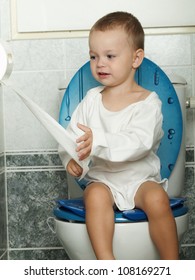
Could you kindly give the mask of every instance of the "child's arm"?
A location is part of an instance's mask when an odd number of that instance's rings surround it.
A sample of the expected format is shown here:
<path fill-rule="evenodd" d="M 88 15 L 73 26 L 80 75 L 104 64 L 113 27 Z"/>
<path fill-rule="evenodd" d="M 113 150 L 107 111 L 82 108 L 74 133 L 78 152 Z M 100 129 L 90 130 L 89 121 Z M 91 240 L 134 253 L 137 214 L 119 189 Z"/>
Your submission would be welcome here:
<path fill-rule="evenodd" d="M 125 128 L 115 133 L 110 133 L 104 132 L 99 129 L 92 129 L 93 135 L 93 145 L 92 149 L 91 156 L 95 156 L 111 162 L 116 162 L 133 161 L 138 160 L 144 157 L 152 150 L 156 152 L 161 139 L 163 135 L 162 126 L 162 118 L 161 109 L 153 104 L 152 105 L 148 105 L 138 109 L 130 123 Z"/>

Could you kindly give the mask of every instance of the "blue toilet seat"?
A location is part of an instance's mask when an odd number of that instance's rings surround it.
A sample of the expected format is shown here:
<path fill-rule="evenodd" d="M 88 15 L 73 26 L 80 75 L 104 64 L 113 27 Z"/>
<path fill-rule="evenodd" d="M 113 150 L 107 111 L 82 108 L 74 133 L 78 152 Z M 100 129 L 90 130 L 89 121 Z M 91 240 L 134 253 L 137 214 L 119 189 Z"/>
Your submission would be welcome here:
<path fill-rule="evenodd" d="M 83 200 L 82 198 L 80 198 L 76 199 L 58 200 L 57 203 L 58 206 L 54 208 L 54 214 L 58 219 L 68 221 L 83 222 L 84 224 L 85 220 L 85 209 L 84 205 Z M 115 222 L 117 223 L 132 222 L 147 221 L 147 217 L 144 211 L 135 208 L 135 209 L 123 211 L 115 210 Z M 171 198 L 170 201 L 170 206 L 172 210 L 174 217 L 182 216 L 182 215 L 186 214 L 188 210 L 186 206 L 184 205 L 185 199 L 181 198 Z"/>
<path fill-rule="evenodd" d="M 162 102 L 163 125 L 164 135 L 162 139 L 157 153 L 161 161 L 161 178 L 169 178 L 177 160 L 182 140 L 182 135 L 183 129 L 182 114 L 178 98 L 174 88 L 171 82 L 164 72 L 154 63 L 148 59 L 144 58 L 143 62 L 136 72 L 135 78 L 138 84 L 151 91 L 155 91 L 159 96 Z M 72 79 L 64 95 L 61 106 L 59 118 L 59 123 L 65 128 L 66 128 L 71 118 L 72 113 L 78 104 L 86 94 L 89 89 L 100 85 L 92 76 L 89 62 L 88 62 L 79 69 Z M 57 205 L 54 209 L 54 215 L 59 219 L 68 221 L 85 222 L 85 211 L 82 199 L 58 200 Z M 147 221 L 147 216 L 141 209 L 133 209 L 126 211 L 115 211 L 115 222 L 130 222 Z M 170 198 L 170 205 L 172 209 L 174 217 L 177 217 L 186 214 L 188 209 L 184 204 L 184 199 L 180 198 Z"/>

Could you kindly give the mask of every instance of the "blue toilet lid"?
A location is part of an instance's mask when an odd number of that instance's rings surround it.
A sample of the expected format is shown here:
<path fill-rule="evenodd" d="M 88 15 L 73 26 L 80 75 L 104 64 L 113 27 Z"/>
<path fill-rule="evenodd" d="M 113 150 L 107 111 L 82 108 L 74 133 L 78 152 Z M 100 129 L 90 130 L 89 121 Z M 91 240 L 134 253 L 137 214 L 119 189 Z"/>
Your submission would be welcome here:
<path fill-rule="evenodd" d="M 164 135 L 162 139 L 157 153 L 161 162 L 161 177 L 168 179 L 175 165 L 179 153 L 182 137 L 183 124 L 180 103 L 174 88 L 171 82 L 165 73 L 154 63 L 148 59 L 144 58 L 143 62 L 137 71 L 135 77 L 138 84 L 151 91 L 155 91 L 159 96 L 162 102 L 163 125 Z M 97 86 L 100 84 L 92 77 L 89 61 L 85 65 L 80 68 L 74 76 L 65 92 L 61 105 L 59 119 L 59 123 L 65 128 L 66 128 L 71 118 L 71 116 L 76 107 L 86 94 L 89 89 Z M 58 218 L 64 220 L 71 220 L 81 222 L 85 222 L 85 212 L 82 200 L 68 200 L 64 201 L 58 202 L 58 206 L 54 209 L 54 215 Z M 146 214 L 141 209 L 133 209 L 125 212 L 117 211 L 115 213 L 115 222 L 125 222 L 147 220 Z M 188 208 L 184 206 L 182 199 L 172 199 L 170 201 L 174 216 L 179 216 L 185 214 Z"/>
<path fill-rule="evenodd" d="M 78 199 L 57 200 L 57 206 L 54 210 L 54 214 L 58 219 L 65 220 L 70 220 L 80 222 L 85 222 L 85 210 L 83 201 L 83 197 Z M 130 222 L 147 221 L 147 217 L 144 211 L 136 208 L 135 209 L 123 211 L 115 211 L 115 222 L 119 222 L 117 223 L 124 222 Z M 174 217 L 177 217 L 186 214 L 188 210 L 188 208 L 184 205 L 185 199 L 181 198 L 171 198 L 170 201 L 170 206 L 172 210 Z"/>
<path fill-rule="evenodd" d="M 153 62 L 146 58 L 145 57 L 135 76 L 135 78 L 138 84 L 151 91 L 155 91 L 159 96 L 162 102 L 163 124 L 164 135 L 162 139 L 157 153 L 161 161 L 161 178 L 169 178 L 177 159 L 182 139 L 182 114 L 178 98 L 172 83 L 162 69 Z M 65 92 L 61 105 L 59 117 L 59 123 L 65 128 L 66 128 L 71 118 L 71 116 L 76 107 L 86 94 L 89 89 L 100 85 L 92 76 L 89 62 L 88 62 L 80 68 L 70 82 Z"/>

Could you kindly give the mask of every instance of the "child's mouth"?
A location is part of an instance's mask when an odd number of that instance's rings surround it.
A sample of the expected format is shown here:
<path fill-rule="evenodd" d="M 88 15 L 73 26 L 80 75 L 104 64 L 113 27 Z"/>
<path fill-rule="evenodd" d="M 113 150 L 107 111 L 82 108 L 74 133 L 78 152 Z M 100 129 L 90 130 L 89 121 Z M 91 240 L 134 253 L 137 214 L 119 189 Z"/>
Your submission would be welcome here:
<path fill-rule="evenodd" d="M 101 78 L 106 78 L 111 74 L 103 72 L 102 72 L 98 72 L 98 76 Z"/>

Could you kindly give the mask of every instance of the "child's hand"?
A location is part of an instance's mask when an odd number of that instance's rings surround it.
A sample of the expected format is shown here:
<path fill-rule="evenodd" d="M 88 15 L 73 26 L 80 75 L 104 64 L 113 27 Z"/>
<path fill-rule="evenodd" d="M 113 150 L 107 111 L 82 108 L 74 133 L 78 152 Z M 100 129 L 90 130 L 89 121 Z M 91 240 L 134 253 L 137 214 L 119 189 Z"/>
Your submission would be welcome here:
<path fill-rule="evenodd" d="M 79 165 L 78 164 L 74 159 L 71 159 L 67 165 L 66 169 L 69 174 L 75 177 L 78 177 L 82 175 L 82 171 L 83 171 L 82 167 Z"/>
<path fill-rule="evenodd" d="M 77 148 L 76 151 L 78 154 L 78 156 L 79 160 L 83 160 L 87 158 L 90 155 L 92 147 L 93 139 L 93 137 L 92 130 L 88 127 L 78 123 L 77 126 L 85 133 L 80 137 L 78 138 L 76 142 L 79 143 L 80 143 Z"/>

